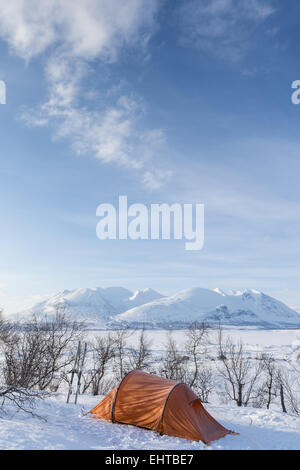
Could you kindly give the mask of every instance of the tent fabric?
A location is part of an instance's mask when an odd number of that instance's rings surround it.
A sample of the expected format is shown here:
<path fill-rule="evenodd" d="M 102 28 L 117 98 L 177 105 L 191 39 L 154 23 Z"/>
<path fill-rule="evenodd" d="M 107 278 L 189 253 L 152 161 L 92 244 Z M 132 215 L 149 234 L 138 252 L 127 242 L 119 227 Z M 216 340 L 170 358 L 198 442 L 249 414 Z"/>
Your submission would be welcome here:
<path fill-rule="evenodd" d="M 207 444 L 223 437 L 232 432 L 221 425 L 206 411 L 198 397 L 187 384 L 167 379 L 138 370 L 133 370 L 123 378 L 119 386 L 114 388 L 103 400 L 90 411 L 95 417 L 113 422 L 132 425 L 153 430 L 160 433 L 196 441 L 202 441 Z"/>

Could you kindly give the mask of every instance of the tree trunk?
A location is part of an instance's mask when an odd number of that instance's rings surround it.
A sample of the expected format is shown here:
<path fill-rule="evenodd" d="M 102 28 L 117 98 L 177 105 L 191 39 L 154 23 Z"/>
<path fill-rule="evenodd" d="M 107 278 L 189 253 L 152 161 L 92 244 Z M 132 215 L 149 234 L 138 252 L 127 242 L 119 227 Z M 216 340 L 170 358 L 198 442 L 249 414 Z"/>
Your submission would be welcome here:
<path fill-rule="evenodd" d="M 242 402 L 242 394 L 243 384 L 238 384 L 238 397 L 237 404 L 240 408 L 241 407 L 243 403 Z"/>
<path fill-rule="evenodd" d="M 288 413 L 287 412 L 285 405 L 284 394 L 284 389 L 282 384 L 280 384 L 280 398 L 281 402 L 282 410 L 284 413 Z"/>

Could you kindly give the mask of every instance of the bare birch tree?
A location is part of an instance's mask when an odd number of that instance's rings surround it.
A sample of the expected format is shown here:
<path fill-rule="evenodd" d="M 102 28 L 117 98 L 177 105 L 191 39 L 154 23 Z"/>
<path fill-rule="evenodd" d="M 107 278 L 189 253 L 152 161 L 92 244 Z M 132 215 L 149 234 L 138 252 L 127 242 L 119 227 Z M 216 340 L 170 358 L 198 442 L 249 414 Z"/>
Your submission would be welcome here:
<path fill-rule="evenodd" d="M 102 387 L 105 376 L 112 359 L 114 358 L 114 342 L 111 334 L 108 334 L 104 337 L 97 337 L 91 342 L 90 346 L 92 350 L 93 363 L 93 367 L 87 373 L 83 375 L 83 393 L 90 389 L 93 395 L 99 395 L 103 391 L 103 387 Z"/>
<path fill-rule="evenodd" d="M 30 323 L 14 335 L 14 341 L 10 341 L 5 345 L 4 352 L 4 362 L 3 373 L 6 385 L 29 389 L 37 388 L 41 390 L 45 390 L 49 388 L 54 379 L 58 374 L 63 372 L 68 365 L 72 363 L 74 356 L 74 345 L 80 336 L 82 332 L 83 325 L 70 321 L 65 314 L 57 313 L 53 321 L 46 318 L 40 320 L 34 317 Z"/>
<path fill-rule="evenodd" d="M 136 348 L 131 348 L 129 355 L 129 361 L 131 369 L 138 369 L 140 370 L 145 369 L 145 370 L 149 368 L 151 360 L 151 352 L 150 347 L 152 342 L 148 338 L 146 334 L 145 329 L 141 329 L 139 335 L 138 340 L 138 344 Z"/>
<path fill-rule="evenodd" d="M 204 365 L 203 365 L 205 357 L 207 353 L 207 346 L 206 341 L 208 334 L 208 325 L 204 323 L 200 323 L 196 321 L 191 324 L 188 329 L 186 333 L 185 350 L 189 358 L 192 362 L 192 367 L 189 371 L 188 383 L 192 388 L 199 380 L 199 375 L 203 369 Z M 202 379 L 205 377 L 202 373 Z M 203 385 L 205 383 L 202 381 Z"/>
<path fill-rule="evenodd" d="M 112 338 L 114 343 L 114 371 L 118 381 L 122 380 L 127 373 L 129 372 L 130 368 L 127 351 L 128 347 L 128 340 L 132 333 L 130 329 L 126 327 L 114 331 Z"/>
<path fill-rule="evenodd" d="M 176 342 L 173 337 L 172 332 L 169 332 L 167 336 L 167 341 L 165 347 L 166 351 L 162 359 L 162 365 L 160 369 L 160 374 L 169 379 L 176 380 L 183 382 L 186 382 L 187 374 L 187 362 L 189 358 L 187 355 L 178 351 Z"/>
<path fill-rule="evenodd" d="M 221 363 L 221 367 L 219 367 L 219 372 L 225 382 L 225 390 L 228 397 L 235 402 L 239 407 L 248 405 L 252 399 L 258 379 L 262 371 L 262 366 L 261 361 L 255 361 L 254 365 L 252 365 L 251 360 L 246 356 L 243 344 L 241 341 L 236 344 L 228 336 L 224 342 L 223 337 L 222 330 L 220 327 L 218 344 L 219 352 L 219 359 Z"/>

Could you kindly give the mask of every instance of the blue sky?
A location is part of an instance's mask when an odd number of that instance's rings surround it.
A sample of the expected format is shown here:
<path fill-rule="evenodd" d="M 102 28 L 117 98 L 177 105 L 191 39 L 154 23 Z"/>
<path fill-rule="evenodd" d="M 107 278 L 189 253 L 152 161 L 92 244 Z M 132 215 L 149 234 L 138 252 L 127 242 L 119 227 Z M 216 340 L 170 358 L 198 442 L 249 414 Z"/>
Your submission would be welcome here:
<path fill-rule="evenodd" d="M 0 105 L 1 179 L 1 211 L 0 304 L 9 312 L 26 306 L 48 294 L 68 288 L 119 285 L 133 289 L 149 286 L 165 293 L 196 286 L 229 289 L 256 288 L 300 309 L 299 279 L 300 275 L 300 209 L 299 192 L 300 108 L 291 103 L 291 82 L 300 78 L 299 5 L 298 1 L 254 0 L 171 0 L 109 0 L 38 1 L 34 0 L 0 0 L 0 77 L 7 85 L 7 105 Z M 103 202 L 117 204 L 119 195 L 127 195 L 129 203 L 205 203 L 205 247 L 199 252 L 184 251 L 184 241 L 142 241 L 122 240 L 100 241 L 96 236 L 96 207 Z"/>

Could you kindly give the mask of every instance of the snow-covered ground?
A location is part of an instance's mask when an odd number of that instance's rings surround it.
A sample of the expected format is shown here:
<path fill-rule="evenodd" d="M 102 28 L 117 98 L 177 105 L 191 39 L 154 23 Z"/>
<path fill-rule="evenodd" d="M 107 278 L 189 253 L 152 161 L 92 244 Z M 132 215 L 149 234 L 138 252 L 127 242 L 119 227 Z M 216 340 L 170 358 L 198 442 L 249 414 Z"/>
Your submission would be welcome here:
<path fill-rule="evenodd" d="M 239 408 L 232 403 L 224 404 L 222 398 L 222 384 L 217 386 L 221 394 L 215 393 L 210 399 L 210 404 L 204 406 L 224 426 L 241 434 L 227 436 L 207 447 L 202 443 L 164 436 L 136 427 L 109 423 L 85 414 L 102 399 L 88 395 L 81 395 L 77 405 L 65 403 L 66 393 L 57 393 L 43 401 L 38 401 L 35 412 L 46 420 L 42 420 L 8 406 L 7 414 L 0 414 L 0 449 L 105 449 L 109 450 L 122 449 L 151 449 L 155 450 L 188 449 L 192 450 L 203 449 L 300 449 L 300 417 L 283 413 L 277 405 L 272 405 L 270 410 L 253 408 Z M 250 356 L 263 351 L 274 354 L 278 360 L 293 361 L 293 355 L 300 340 L 300 330 L 266 330 L 231 328 L 224 331 L 236 341 L 242 339 L 246 349 Z M 151 348 L 155 356 L 159 357 L 163 352 L 166 341 L 166 330 L 151 330 L 146 333 L 152 340 Z M 214 356 L 217 352 L 216 343 L 217 331 L 213 330 L 210 335 L 209 356 Z M 173 333 L 179 350 L 184 343 L 184 330 L 178 330 Z M 127 341 L 134 346 L 140 332 L 136 331 Z M 107 334 L 107 331 L 88 331 L 87 337 Z"/>
<path fill-rule="evenodd" d="M 246 351 L 251 355 L 255 355 L 262 352 L 272 354 L 277 358 L 286 359 L 290 359 L 297 347 L 299 347 L 300 335 L 300 330 L 263 330 L 253 327 L 242 328 L 240 327 L 223 327 L 224 335 L 229 336 L 236 342 L 242 340 Z M 146 333 L 148 338 L 151 339 L 151 348 L 154 354 L 158 355 L 164 351 L 169 331 L 162 329 L 156 330 L 148 330 Z M 213 358 L 217 353 L 217 348 L 218 328 L 211 330 L 209 337 L 209 343 L 208 352 Z M 172 334 L 176 342 L 178 351 L 183 347 L 186 340 L 185 334 L 185 330 L 172 330 Z M 87 335 L 90 339 L 94 336 L 103 336 L 107 335 L 107 330 L 89 330 Z M 128 344 L 136 347 L 139 334 L 139 330 L 135 330 L 128 340 Z"/>
<path fill-rule="evenodd" d="M 240 435 L 229 435 L 224 438 L 214 442 L 208 448 L 201 442 L 194 442 L 159 434 L 132 426 L 109 423 L 83 414 L 94 406 L 102 397 L 81 396 L 78 405 L 65 403 L 65 397 L 59 394 L 39 404 L 36 411 L 48 421 L 32 417 L 21 412 L 16 413 L 11 411 L 0 419 L 0 449 L 80 449 L 104 449 L 109 450 L 122 449 L 151 449 L 155 450 L 164 449 L 170 450 L 185 449 L 195 450 L 222 449 L 300 449 L 300 418 L 279 411 L 245 408 L 238 408 L 234 406 L 206 406 L 209 412 L 226 427 L 240 433 Z"/>

